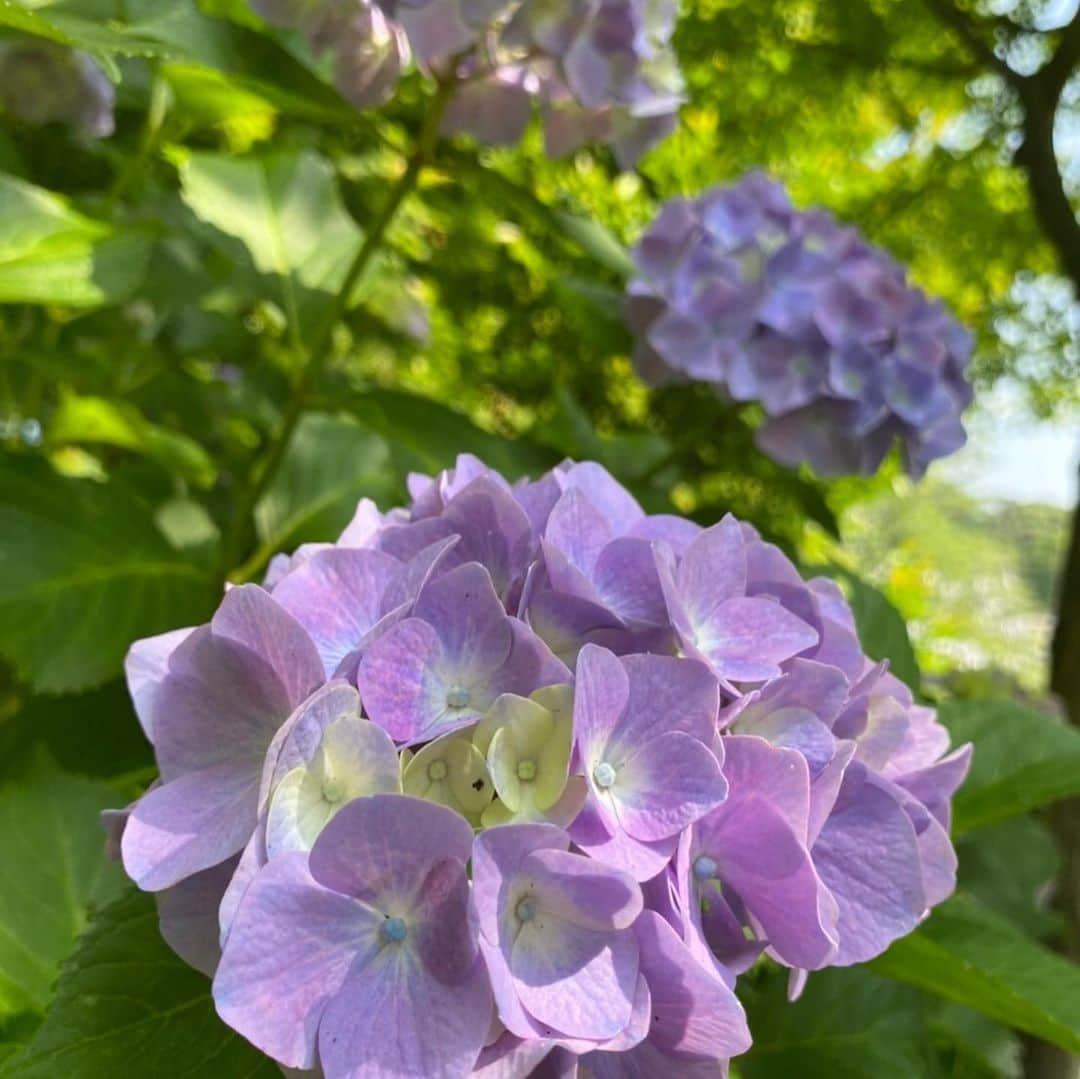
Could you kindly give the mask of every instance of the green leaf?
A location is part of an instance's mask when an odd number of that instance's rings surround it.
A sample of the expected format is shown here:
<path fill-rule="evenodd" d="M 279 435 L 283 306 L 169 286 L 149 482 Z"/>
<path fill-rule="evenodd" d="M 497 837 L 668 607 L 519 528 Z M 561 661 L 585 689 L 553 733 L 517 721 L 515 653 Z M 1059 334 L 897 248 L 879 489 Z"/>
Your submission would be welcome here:
<path fill-rule="evenodd" d="M 1060 915 L 1050 908 L 1051 887 L 1060 869 L 1061 859 L 1053 835 L 1044 824 L 1032 816 L 1022 815 L 996 823 L 963 836 L 957 844 L 960 887 L 1031 936 L 1041 938 L 1049 937 L 1060 925 Z"/>
<path fill-rule="evenodd" d="M 360 498 L 368 496 L 383 504 L 397 493 L 397 476 L 390 463 L 390 454 L 384 441 L 347 417 L 313 413 L 304 417 L 297 427 L 280 469 L 256 508 L 255 521 L 261 547 L 250 564 L 249 573 L 262 566 L 272 553 L 291 550 L 304 541 L 327 541 L 335 538 L 350 520 Z"/>
<path fill-rule="evenodd" d="M 342 206 L 330 163 L 312 153 L 280 153 L 242 157 L 210 154 L 188 154 L 177 151 L 182 196 L 198 218 L 244 243 L 258 272 L 280 279 L 285 309 L 293 321 L 298 321 L 304 293 L 336 293 L 361 240 L 361 232 Z"/>
<path fill-rule="evenodd" d="M 0 303 L 45 303 L 76 307 L 92 307 L 124 300 L 136 290 L 144 275 L 150 252 L 150 238 L 144 231 L 118 230 L 103 222 L 96 221 L 74 211 L 59 196 L 8 175 L 0 174 Z"/>
<path fill-rule="evenodd" d="M 173 55 L 173 50 L 163 43 L 141 33 L 137 29 L 114 20 L 89 19 L 68 11 L 60 10 L 31 10 L 10 0 L 0 0 L 0 25 L 88 52 L 100 62 L 113 81 L 119 81 L 119 71 L 114 58 L 118 56 L 137 56 L 155 58 L 166 58 Z"/>
<path fill-rule="evenodd" d="M 132 403 L 94 397 L 69 394 L 62 398 L 48 425 L 46 436 L 50 445 L 62 445 L 72 443 L 92 443 L 110 445 L 142 454 L 158 462 L 167 470 L 176 472 L 201 487 L 210 487 L 214 482 L 218 473 L 213 461 L 199 444 L 187 436 L 150 423 Z"/>
<path fill-rule="evenodd" d="M 1051 802 L 1080 794 L 1080 732 L 1051 715 L 1030 709 L 1012 700 L 1003 698 L 948 701 L 938 711 L 956 742 L 973 741 L 976 747 L 970 775 L 954 800 L 954 829 L 958 834 L 1029 811 Z"/>
<path fill-rule="evenodd" d="M 913 647 L 903 618 L 883 593 L 848 571 L 837 568 L 831 571 L 840 578 L 854 615 L 860 641 L 866 654 L 876 660 L 889 659 L 890 671 L 917 693 L 920 686 L 920 674 Z"/>
<path fill-rule="evenodd" d="M 1 1073 L 7 1079 L 143 1079 L 154 1075 L 177 1079 L 203 1079 L 210 1076 L 231 1079 L 280 1079 L 280 1070 L 216 1017 L 206 978 L 185 965 L 168 948 L 160 936 L 153 898 L 131 891 L 100 912 L 63 967 L 54 1000 L 37 1035 L 23 1052 L 11 1058 Z"/>
<path fill-rule="evenodd" d="M 786 998 L 786 972 L 766 971 L 766 977 L 747 985 L 740 978 L 740 994 L 744 997 L 754 1043 L 748 1054 L 738 1059 L 738 1069 L 744 1079 L 785 1079 L 826 1076 L 830 1079 L 925 1079 L 935 1073 L 923 1015 L 924 1001 L 918 992 L 877 977 L 859 968 L 827 970 L 813 973 L 801 998 L 792 1004 Z"/>
<path fill-rule="evenodd" d="M 63 692 L 95 686 L 118 674 L 125 651 L 135 639 L 203 620 L 213 607 L 217 587 L 206 571 L 179 557 L 156 529 L 150 512 L 133 495 L 115 483 L 104 484 L 60 478 L 40 460 L 10 457 L 0 460 L 0 628 L 0 652 L 38 691 Z"/>
<path fill-rule="evenodd" d="M 941 905 L 918 931 L 894 943 L 890 950 L 870 964 L 873 970 L 971 1008 L 995 1020 L 1059 1046 L 1069 1052 L 1080 1053 L 1080 969 L 1022 934 L 1010 923 L 987 909 L 972 897 L 961 893 Z"/>
<path fill-rule="evenodd" d="M 45 1008 L 60 964 L 85 926 L 90 909 L 115 895 L 123 881 L 119 868 L 104 858 L 104 836 L 97 819 L 101 810 L 119 804 L 119 793 L 104 783 L 63 773 L 40 752 L 25 776 L 0 788 L 0 1018 Z"/>
<path fill-rule="evenodd" d="M 137 773 L 153 778 L 153 754 L 137 719 L 123 679 L 116 679 L 101 688 L 81 694 L 31 696 L 20 704 L 16 713 L 0 723 L 0 781 L 22 774 L 34 753 L 44 746 L 52 759 L 67 772 L 109 779 Z"/>
<path fill-rule="evenodd" d="M 556 454 L 525 439 L 509 440 L 482 430 L 465 415 L 426 397 L 392 390 L 371 390 L 352 396 L 349 401 L 351 410 L 365 426 L 382 435 L 394 449 L 404 449 L 415 458 L 409 464 L 413 467 L 433 473 L 452 466 L 459 453 L 472 453 L 512 480 L 527 475 L 537 475 L 551 467 L 558 459 Z"/>

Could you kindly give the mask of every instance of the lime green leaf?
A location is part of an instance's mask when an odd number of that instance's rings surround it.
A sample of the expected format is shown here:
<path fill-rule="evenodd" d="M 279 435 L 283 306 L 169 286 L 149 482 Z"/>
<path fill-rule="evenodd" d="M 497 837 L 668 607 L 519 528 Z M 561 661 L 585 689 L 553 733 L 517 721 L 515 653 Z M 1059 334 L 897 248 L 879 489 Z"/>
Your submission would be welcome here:
<path fill-rule="evenodd" d="M 39 1031 L 25 1050 L 10 1059 L 1 1073 L 7 1079 L 144 1079 L 148 1076 L 166 1076 L 170 1079 L 204 1079 L 211 1076 L 232 1079 L 280 1079 L 280 1069 L 217 1019 L 205 977 L 182 963 L 168 948 L 160 936 L 153 898 L 131 891 L 100 912 L 63 967 L 54 1000 Z"/>
<path fill-rule="evenodd" d="M 274 551 L 291 550 L 304 541 L 333 539 L 351 519 L 360 498 L 367 496 L 384 505 L 397 491 L 397 476 L 390 463 L 390 454 L 384 441 L 349 418 L 315 413 L 305 416 L 297 428 L 280 469 L 255 511 L 257 533 L 262 543 L 260 559 L 264 562 Z"/>
<path fill-rule="evenodd" d="M 119 672 L 126 649 L 137 638 L 203 620 L 212 608 L 217 587 L 205 571 L 179 557 L 155 528 L 151 513 L 132 495 L 114 483 L 105 484 L 60 478 L 40 460 L 10 457 L 0 461 L 0 654 L 40 691 L 64 692 L 100 684 Z"/>
<path fill-rule="evenodd" d="M 958 894 L 936 909 L 922 928 L 896 943 L 870 966 L 876 971 L 974 1009 L 991 1018 L 1076 1053 L 1080 1053 L 1080 969 L 1030 939 L 968 895 Z"/>
<path fill-rule="evenodd" d="M 342 206 L 330 164 L 313 153 L 282 153 L 241 157 L 177 152 L 183 198 L 197 216 L 218 230 L 243 242 L 257 270 L 281 280 L 285 307 L 291 318 L 298 318 L 304 292 L 336 293 L 362 237 L 359 230 Z"/>
<path fill-rule="evenodd" d="M 201 487 L 210 487 L 216 478 L 217 470 L 212 459 L 198 443 L 184 435 L 153 424 L 133 404 L 96 397 L 68 395 L 63 398 L 50 420 L 46 434 L 49 444 L 56 446 L 72 443 L 93 443 L 111 445 L 145 455 L 169 470 L 174 471 Z"/>
<path fill-rule="evenodd" d="M 1052 716 L 1003 698 L 954 701 L 943 703 L 939 713 L 956 742 L 973 741 L 976 747 L 971 773 L 956 797 L 954 827 L 957 834 L 1026 812 L 1054 801 L 1080 794 L 1080 732 Z"/>
<path fill-rule="evenodd" d="M 67 955 L 93 907 L 114 896 L 122 884 L 122 873 L 104 855 L 104 836 L 97 817 L 102 809 L 118 805 L 120 795 L 106 784 L 62 772 L 41 753 L 25 776 L 0 788 L 0 1019 L 29 1010 L 44 1011 L 61 960 Z"/>
<path fill-rule="evenodd" d="M 150 238 L 145 232 L 122 231 L 73 211 L 59 196 L 7 175 L 0 174 L 0 303 L 45 303 L 76 307 L 92 307 L 123 300 L 133 293 L 143 278 L 150 252 Z"/>

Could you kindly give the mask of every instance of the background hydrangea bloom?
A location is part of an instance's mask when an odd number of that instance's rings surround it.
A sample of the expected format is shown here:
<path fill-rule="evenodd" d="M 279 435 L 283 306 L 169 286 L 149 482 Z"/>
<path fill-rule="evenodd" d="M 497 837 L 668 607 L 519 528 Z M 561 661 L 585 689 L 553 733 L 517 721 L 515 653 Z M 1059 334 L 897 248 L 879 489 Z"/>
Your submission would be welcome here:
<path fill-rule="evenodd" d="M 946 732 L 900 681 L 862 652 L 849 606 L 832 581 L 804 580 L 782 551 L 730 516 L 708 530 L 676 517 L 652 517 L 598 464 L 565 462 L 538 480 L 513 483 L 467 455 L 438 477 L 410 477 L 411 505 L 384 513 L 365 501 L 336 543 L 308 545 L 273 564 L 264 585 L 229 589 L 212 623 L 136 643 L 126 665 L 135 708 L 157 752 L 162 781 L 106 824 L 139 886 L 159 892 L 162 932 L 180 956 L 215 976 L 217 1008 L 226 1020 L 286 1068 L 320 1067 L 328 1079 L 356 1075 L 579 1075 L 628 1076 L 712 1074 L 749 1044 L 744 1015 L 732 992 L 738 975 L 764 954 L 789 967 L 795 993 L 811 971 L 875 957 L 954 889 L 956 861 L 947 833 L 951 797 L 967 771 L 969 748 L 949 753 Z"/>
<path fill-rule="evenodd" d="M 106 138 L 114 132 L 115 89 L 96 62 L 86 53 L 37 38 L 14 41 L 0 41 L 0 109 L 31 125 L 66 123 L 83 138 Z"/>
<path fill-rule="evenodd" d="M 510 146 L 520 140 L 536 105 L 543 116 L 546 149 L 558 157 L 591 140 L 610 144 L 623 167 L 631 167 L 643 153 L 673 131 L 684 88 L 671 42 L 678 6 L 669 0 L 524 0 L 368 0 L 250 0 L 254 9 L 271 23 L 304 32 L 315 51 L 331 53 L 335 83 L 343 95 L 360 109 L 377 105 L 392 97 L 400 75 L 412 58 L 447 81 L 459 80 L 446 112 L 444 130 L 466 132 L 487 143 Z"/>
<path fill-rule="evenodd" d="M 753 172 L 731 187 L 717 187 L 695 200 L 677 199 L 665 205 L 635 249 L 638 276 L 628 285 L 627 318 L 636 336 L 635 359 L 642 376 L 653 382 L 686 379 L 708 383 L 729 400 L 759 402 L 768 417 L 756 435 L 762 450 L 789 466 L 806 461 L 823 474 L 876 471 L 895 442 L 900 444 L 908 473 L 919 478 L 932 460 L 958 450 L 966 439 L 959 415 L 973 397 L 965 372 L 972 348 L 972 337 L 939 304 L 907 284 L 902 268 L 889 256 L 822 211 L 795 211 L 780 185 Z"/>

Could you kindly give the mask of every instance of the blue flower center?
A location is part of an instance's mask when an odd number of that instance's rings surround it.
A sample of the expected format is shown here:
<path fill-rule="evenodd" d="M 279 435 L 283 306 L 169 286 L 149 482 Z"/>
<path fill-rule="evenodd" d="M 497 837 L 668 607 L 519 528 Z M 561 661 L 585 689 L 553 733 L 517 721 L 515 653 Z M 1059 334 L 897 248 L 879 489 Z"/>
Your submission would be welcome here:
<path fill-rule="evenodd" d="M 593 779 L 597 786 L 603 789 L 609 788 L 615 783 L 616 777 L 616 771 L 614 767 L 606 761 L 602 761 L 593 768 Z"/>
<path fill-rule="evenodd" d="M 695 861 L 693 865 L 693 872 L 696 879 L 702 881 L 714 878 L 716 875 L 718 867 L 717 862 L 712 858 L 706 855 L 701 855 Z"/>
<path fill-rule="evenodd" d="M 447 691 L 446 698 L 446 703 L 450 708 L 459 709 L 465 708 L 470 703 L 470 695 L 468 690 L 459 684 L 455 684 Z"/>
<path fill-rule="evenodd" d="M 407 934 L 407 928 L 404 920 L 398 917 L 387 917 L 382 926 L 382 934 L 387 940 L 398 943 L 404 940 Z"/>
<path fill-rule="evenodd" d="M 526 923 L 530 922 L 535 918 L 537 911 L 535 900 L 531 898 L 524 898 L 518 904 L 516 908 L 516 915 L 519 921 Z"/>

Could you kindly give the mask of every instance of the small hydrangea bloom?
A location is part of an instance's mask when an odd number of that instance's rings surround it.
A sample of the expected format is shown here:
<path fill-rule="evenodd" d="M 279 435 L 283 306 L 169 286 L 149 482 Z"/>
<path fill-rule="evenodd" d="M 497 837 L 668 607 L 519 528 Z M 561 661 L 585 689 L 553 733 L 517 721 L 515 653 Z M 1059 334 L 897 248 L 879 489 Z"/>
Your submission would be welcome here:
<path fill-rule="evenodd" d="M 671 0 L 497 0 L 253 0 L 252 7 L 271 23 L 302 32 L 317 53 L 331 55 L 335 86 L 358 109 L 379 105 L 390 98 L 410 60 L 444 80 L 458 80 L 444 117 L 445 132 L 467 132 L 486 144 L 511 145 L 519 141 L 537 107 L 543 119 L 546 148 L 554 156 L 565 155 L 588 141 L 610 144 L 621 165 L 627 168 L 674 130 L 684 87 L 671 41 L 678 8 Z"/>
<path fill-rule="evenodd" d="M 850 607 L 833 582 L 804 579 L 780 550 L 731 517 L 708 530 L 676 517 L 651 516 L 598 464 L 565 462 L 537 480 L 511 483 L 467 454 L 439 476 L 410 476 L 411 505 L 383 513 L 366 501 L 334 544 L 311 544 L 274 561 L 263 584 L 229 589 L 211 623 L 136 642 L 125 663 L 134 709 L 156 751 L 161 777 L 131 807 L 105 815 L 110 844 L 140 887 L 157 893 L 162 936 L 185 961 L 214 976 L 219 1014 L 286 1069 L 316 1069 L 329 1079 L 368 1075 L 627 1077 L 720 1075 L 749 1038 L 733 989 L 738 976 L 763 955 L 789 966 L 795 994 L 813 969 L 868 960 L 916 925 L 955 888 L 956 858 L 947 834 L 951 797 L 967 773 L 970 746 L 949 752 L 947 732 L 889 671 L 863 654 Z"/>
<path fill-rule="evenodd" d="M 114 129 L 115 90 L 106 75 L 92 58 L 84 52 L 38 38 L 0 41 L 0 111 L 6 112 L 24 123 L 37 126 L 53 123 L 67 124 L 82 138 L 95 139 L 109 137 Z"/>
<path fill-rule="evenodd" d="M 388 1075 L 467 1076 L 483 1044 L 491 1016 L 491 992 L 477 950 L 476 923 L 465 866 L 471 854 L 472 832 L 466 822 L 448 809 L 403 796 L 381 795 L 350 802 L 325 828 L 309 854 L 293 851 L 270 861 L 251 882 L 235 920 L 212 986 L 218 1014 L 248 1039 L 287 1067 L 312 1068 L 318 1058 L 328 1079 L 358 1074 L 354 1061 L 364 1059 L 368 1073 Z"/>
<path fill-rule="evenodd" d="M 973 398 L 966 372 L 973 339 L 942 307 L 908 284 L 900 265 L 822 211 L 795 211 L 781 187 L 758 172 L 731 186 L 716 188 L 695 200 L 677 199 L 665 205 L 635 250 L 638 274 L 628 288 L 627 319 L 636 336 L 635 358 L 640 372 L 650 382 L 693 379 L 713 386 L 727 400 L 759 402 L 768 417 L 756 435 L 762 449 L 784 465 L 806 461 L 823 474 L 875 472 L 895 442 L 900 444 L 906 469 L 918 479 L 932 460 L 958 450 L 966 439 L 959 415 Z"/>

